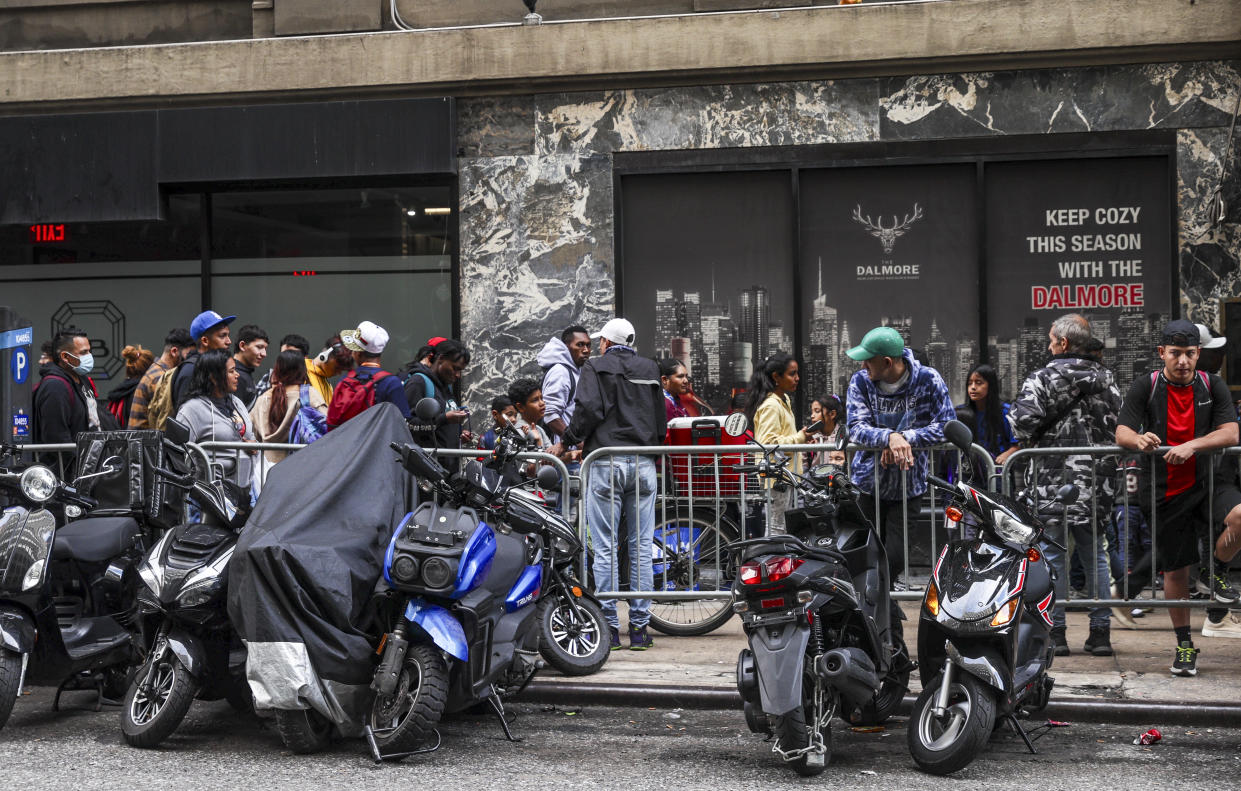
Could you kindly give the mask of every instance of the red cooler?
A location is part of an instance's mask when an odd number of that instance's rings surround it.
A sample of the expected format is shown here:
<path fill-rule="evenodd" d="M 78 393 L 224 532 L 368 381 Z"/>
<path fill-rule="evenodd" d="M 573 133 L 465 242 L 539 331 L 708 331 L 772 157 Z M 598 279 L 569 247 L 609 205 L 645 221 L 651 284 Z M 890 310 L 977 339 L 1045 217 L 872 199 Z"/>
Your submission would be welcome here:
<path fill-rule="evenodd" d="M 743 453 L 715 455 L 709 454 L 673 454 L 668 457 L 676 487 L 675 496 L 687 497 L 691 494 L 696 498 L 730 497 L 739 497 L 741 476 L 735 470 L 736 465 L 742 463 Z M 743 446 L 746 442 L 747 434 L 732 438 L 723 431 L 724 416 L 674 418 L 668 423 L 670 445 L 700 445 L 704 446 L 725 445 Z"/>

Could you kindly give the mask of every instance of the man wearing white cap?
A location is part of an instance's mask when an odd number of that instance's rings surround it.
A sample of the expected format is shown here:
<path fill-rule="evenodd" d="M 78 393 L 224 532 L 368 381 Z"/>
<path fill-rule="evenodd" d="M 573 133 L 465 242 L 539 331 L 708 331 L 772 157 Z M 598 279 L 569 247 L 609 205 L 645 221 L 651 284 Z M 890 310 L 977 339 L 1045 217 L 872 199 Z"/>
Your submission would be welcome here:
<path fill-rule="evenodd" d="M 575 410 L 561 440 L 551 451 L 559 456 L 564 447 L 583 444 L 586 454 L 599 447 L 659 445 L 666 433 L 666 416 L 658 366 L 653 360 L 639 356 L 633 346 L 637 335 L 631 322 L 615 317 L 590 337 L 600 339 L 600 356 L 587 360 L 579 374 Z M 613 455 L 590 467 L 586 506 L 593 551 L 593 568 L 597 590 L 616 590 L 618 573 L 617 545 L 623 524 L 628 532 L 631 591 L 650 591 L 653 585 L 652 560 L 656 483 L 655 465 L 652 456 Z M 632 599 L 629 604 L 629 641 L 631 650 L 644 650 L 654 645 L 647 631 L 650 600 Z M 601 601 L 610 629 L 612 650 L 621 648 L 616 600 Z"/>
<path fill-rule="evenodd" d="M 1226 607 L 1207 608 L 1201 633 L 1205 637 L 1241 638 L 1241 610 L 1230 610 Z M 1212 332 L 1205 324 L 1195 324 L 1199 332 L 1201 346 L 1196 369 L 1211 374 L 1218 374 L 1224 361 L 1227 339 Z M 1225 456 L 1218 460 L 1215 470 L 1217 490 L 1230 486 L 1235 487 L 1238 480 L 1237 456 Z M 1206 565 L 1197 570 L 1196 587 L 1200 593 L 1210 593 L 1209 575 L 1210 571 Z M 1218 529 L 1220 521 L 1225 523 L 1229 515 L 1215 513 L 1217 522 L 1212 529 Z M 1210 536 L 1199 536 L 1200 542 L 1204 540 L 1209 544 L 1215 537 L 1213 532 Z M 1202 547 L 1200 543 L 1200 553 L 1203 558 Z"/>
<path fill-rule="evenodd" d="M 387 330 L 369 321 L 363 321 L 354 329 L 341 330 L 339 334 L 343 345 L 352 352 L 356 366 L 335 388 L 327 417 L 329 430 L 336 428 L 376 403 L 387 402 L 394 404 L 407 420 L 410 416 L 409 406 L 399 377 L 381 368 L 381 355 L 389 341 Z"/>

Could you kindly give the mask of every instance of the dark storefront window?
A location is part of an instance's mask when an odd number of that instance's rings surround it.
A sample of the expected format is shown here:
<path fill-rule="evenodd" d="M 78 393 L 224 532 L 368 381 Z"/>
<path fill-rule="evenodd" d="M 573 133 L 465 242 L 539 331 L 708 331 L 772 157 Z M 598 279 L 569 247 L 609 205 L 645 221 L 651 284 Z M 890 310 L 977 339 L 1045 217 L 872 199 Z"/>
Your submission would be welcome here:
<path fill-rule="evenodd" d="M 159 353 L 168 330 L 175 326 L 187 326 L 201 302 L 200 199 L 198 195 L 175 195 L 168 198 L 164 221 L 104 223 L 51 223 L 0 228 L 0 301 L 33 322 L 35 349 L 62 327 L 77 326 L 89 332 L 96 358 L 95 378 L 100 384 L 125 378 L 121 351 L 126 344 L 140 344 Z"/>
<path fill-rule="evenodd" d="M 1058 316 L 1075 311 L 1087 315 L 1122 386 L 1152 364 L 1153 336 L 1172 313 L 1174 288 L 1172 243 L 1170 158 L 1167 154 L 1050 156 L 948 153 L 922 162 L 876 160 L 860 155 L 837 163 L 811 160 L 781 167 L 768 156 L 763 169 L 677 173 L 662 161 L 635 154 L 631 164 L 618 160 L 620 200 L 619 300 L 624 314 L 634 321 L 643 354 L 678 357 L 690 365 L 698 392 L 723 411 L 729 395 L 745 385 L 746 374 L 776 350 L 793 351 L 801 361 L 801 399 L 844 392 L 858 365 L 843 353 L 875 325 L 891 325 L 943 375 L 955 402 L 964 402 L 967 371 L 984 358 L 997 367 L 1004 397 L 1011 397 L 1030 370 L 1046 361 L 1048 327 Z"/>
<path fill-rule="evenodd" d="M 36 347 L 62 327 L 72 325 L 87 330 L 96 349 L 96 379 L 100 384 L 125 378 L 121 348 L 138 343 L 158 353 L 170 328 L 187 327 L 207 296 L 209 307 L 238 317 L 234 329 L 251 322 L 265 328 L 274 344 L 290 332 L 306 336 L 314 348 L 337 331 L 371 319 L 392 334 L 385 361 L 391 369 L 405 362 L 429 336 L 453 334 L 452 260 L 455 253 L 456 219 L 453 188 L 444 186 L 290 190 L 169 195 L 163 221 L 0 226 L 0 301 L 33 322 Z M 208 230 L 212 248 L 207 263 L 201 245 Z"/>
<path fill-rule="evenodd" d="M 384 356 L 389 369 L 409 360 L 427 337 L 452 334 L 452 263 L 456 217 L 451 211 L 452 191 L 446 187 L 223 193 L 212 196 L 212 303 L 216 310 L 237 315 L 239 323 L 256 323 L 266 329 L 275 345 L 285 334 L 298 333 L 309 339 L 313 348 L 338 331 L 369 319 L 388 330 L 392 338 Z"/>

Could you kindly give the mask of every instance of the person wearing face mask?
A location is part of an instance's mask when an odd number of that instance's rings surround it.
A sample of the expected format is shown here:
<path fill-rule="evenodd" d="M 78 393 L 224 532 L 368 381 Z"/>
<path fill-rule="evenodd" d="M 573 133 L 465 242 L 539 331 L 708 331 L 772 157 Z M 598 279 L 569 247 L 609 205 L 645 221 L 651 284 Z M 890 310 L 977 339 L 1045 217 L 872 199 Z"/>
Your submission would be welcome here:
<path fill-rule="evenodd" d="M 76 442 L 77 436 L 84 431 L 117 428 L 114 420 L 97 404 L 97 390 L 89 375 L 95 366 L 89 338 L 83 330 L 67 327 L 56 334 L 52 342 L 53 359 L 33 393 L 34 441 L 41 444 Z M 76 457 L 53 453 L 43 455 L 41 461 L 54 469 L 62 479 L 72 476 Z"/>

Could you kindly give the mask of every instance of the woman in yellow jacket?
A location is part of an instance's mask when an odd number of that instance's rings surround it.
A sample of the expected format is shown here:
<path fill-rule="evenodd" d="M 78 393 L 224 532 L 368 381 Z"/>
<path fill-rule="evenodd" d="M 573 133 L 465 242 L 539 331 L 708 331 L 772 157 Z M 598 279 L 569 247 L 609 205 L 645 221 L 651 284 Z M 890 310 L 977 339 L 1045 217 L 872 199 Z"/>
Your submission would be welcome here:
<path fill-rule="evenodd" d="M 753 427 L 755 438 L 765 446 L 807 444 L 807 433 L 797 429 L 791 398 L 799 383 L 798 361 L 789 354 L 777 353 L 766 360 L 761 369 L 756 371 L 749 384 L 745 412 Z M 768 490 L 768 502 L 767 535 L 786 534 L 784 512 L 794 506 L 794 490 L 788 487 L 784 492 L 774 488 L 772 480 L 764 483 Z M 788 470 L 801 473 L 801 453 L 789 453 Z"/>

